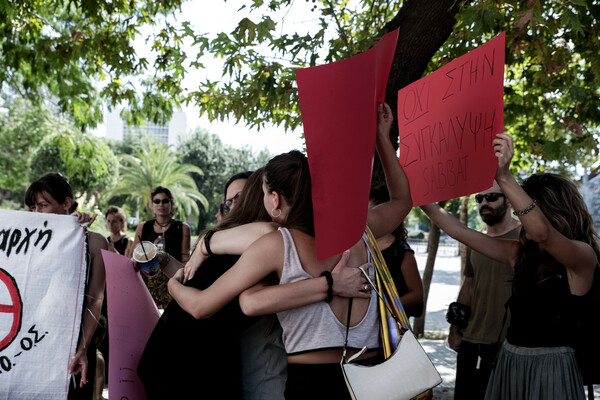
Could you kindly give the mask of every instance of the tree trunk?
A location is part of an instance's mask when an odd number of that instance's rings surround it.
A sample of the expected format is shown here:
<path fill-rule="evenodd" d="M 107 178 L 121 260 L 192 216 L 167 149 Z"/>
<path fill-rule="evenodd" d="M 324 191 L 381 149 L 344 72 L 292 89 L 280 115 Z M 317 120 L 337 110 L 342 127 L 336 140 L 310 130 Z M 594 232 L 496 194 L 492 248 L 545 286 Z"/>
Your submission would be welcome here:
<path fill-rule="evenodd" d="M 459 2 L 452 0 L 406 0 L 395 18 L 385 25 L 380 34 L 382 36 L 387 33 L 399 28 L 399 36 L 386 90 L 385 100 L 390 106 L 395 116 L 394 123 L 390 132 L 390 138 L 396 149 L 398 147 L 397 102 L 397 94 L 400 89 L 421 78 L 428 64 L 433 56 L 448 38 L 452 32 L 456 21 L 455 16 L 459 9 Z M 378 187 L 386 184 L 383 173 L 378 157 L 376 157 L 373 174 L 372 187 Z"/>
<path fill-rule="evenodd" d="M 460 222 L 466 226 L 468 223 L 469 212 L 468 207 L 468 203 L 471 196 L 464 196 L 461 200 L 461 204 L 459 210 L 459 218 Z M 462 243 L 459 243 L 459 251 L 461 259 L 461 286 L 464 276 L 464 272 L 466 265 L 467 250 L 467 246 Z"/>
<path fill-rule="evenodd" d="M 421 317 L 415 318 L 414 322 L 413 331 L 417 337 L 422 337 L 424 333 L 426 315 L 427 303 L 436 258 L 439 245 L 440 233 L 440 229 L 432 220 L 430 223 L 430 229 L 428 239 L 428 254 L 425 269 L 422 277 L 423 287 L 423 293 L 424 311 Z M 447 201 L 442 201 L 437 204 L 441 207 L 444 207 Z"/>
<path fill-rule="evenodd" d="M 428 296 L 432 278 L 439 243 L 440 233 L 440 228 L 435 223 L 431 222 L 428 240 L 428 254 L 425 269 L 422 277 L 423 287 L 423 292 L 424 310 L 426 309 Z M 425 310 L 420 317 L 416 318 L 415 317 L 413 330 L 417 337 L 422 337 L 424 330 L 426 316 Z"/>

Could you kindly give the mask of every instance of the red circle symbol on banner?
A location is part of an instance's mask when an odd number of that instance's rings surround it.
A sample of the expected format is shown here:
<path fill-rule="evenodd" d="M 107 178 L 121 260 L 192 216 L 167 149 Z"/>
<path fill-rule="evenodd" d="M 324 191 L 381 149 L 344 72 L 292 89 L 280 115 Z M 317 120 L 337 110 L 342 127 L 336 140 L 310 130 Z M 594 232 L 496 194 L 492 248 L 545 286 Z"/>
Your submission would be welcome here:
<path fill-rule="evenodd" d="M 11 275 L 0 267 L 0 289 L 3 285 L 8 291 L 10 299 L 9 304 L 0 304 L 0 314 L 9 314 L 9 318 L 13 319 L 8 332 L 4 337 L 0 336 L 0 351 L 7 347 L 14 339 L 18 333 L 21 325 L 22 313 L 22 303 L 19 291 L 15 281 Z"/>

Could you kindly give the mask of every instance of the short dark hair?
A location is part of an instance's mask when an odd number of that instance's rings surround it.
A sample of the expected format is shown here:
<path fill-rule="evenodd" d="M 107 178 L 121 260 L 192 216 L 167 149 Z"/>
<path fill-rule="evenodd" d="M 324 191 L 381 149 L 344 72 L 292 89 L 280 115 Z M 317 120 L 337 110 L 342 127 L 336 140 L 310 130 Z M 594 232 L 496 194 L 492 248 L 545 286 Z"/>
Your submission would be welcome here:
<path fill-rule="evenodd" d="M 69 183 L 69 179 L 60 173 L 47 173 L 29 186 L 25 194 L 25 204 L 30 208 L 34 206 L 37 199 L 37 195 L 44 192 L 49 194 L 53 199 L 59 203 L 63 203 L 68 198 L 72 199 L 72 205 L 68 212 L 71 213 L 77 210 L 78 205 L 74 197 L 72 189 Z"/>

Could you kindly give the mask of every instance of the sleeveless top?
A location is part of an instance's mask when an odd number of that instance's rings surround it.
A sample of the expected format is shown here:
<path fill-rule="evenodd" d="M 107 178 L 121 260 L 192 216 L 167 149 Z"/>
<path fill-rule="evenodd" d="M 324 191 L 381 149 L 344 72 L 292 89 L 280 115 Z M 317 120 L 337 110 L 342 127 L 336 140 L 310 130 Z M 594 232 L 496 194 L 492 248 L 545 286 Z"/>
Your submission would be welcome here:
<path fill-rule="evenodd" d="M 408 288 L 401 270 L 401 266 L 406 252 L 410 252 L 414 254 L 414 252 L 410 246 L 406 241 L 396 238 L 395 238 L 392 244 L 381 252 L 387 265 L 397 290 L 400 297 L 409 292 Z M 405 311 L 408 317 L 412 316 L 417 317 L 421 316 L 423 312 L 423 302 L 409 307 L 403 305 Z"/>
<path fill-rule="evenodd" d="M 163 233 L 165 240 L 165 251 L 177 260 L 181 262 L 182 253 L 181 253 L 183 237 L 183 223 L 179 220 L 173 219 L 168 229 Z M 143 240 L 154 242 L 157 237 L 161 236 L 161 234 L 154 231 L 154 223 L 157 219 L 151 219 L 144 223 L 141 236 Z"/>
<path fill-rule="evenodd" d="M 313 351 L 331 349 L 342 349 L 346 333 L 346 326 L 339 321 L 327 303 L 319 302 L 277 313 L 283 332 L 283 341 L 288 355 L 294 355 Z M 349 327 L 348 348 L 359 349 L 365 346 L 369 349 L 375 349 L 379 347 L 379 320 L 377 306 L 377 294 L 372 290 L 369 306 L 363 319 L 356 325 Z M 287 228 L 279 228 L 284 240 L 285 259 L 280 284 L 290 283 L 312 278 L 302 267 L 292 236 Z M 371 267 L 368 274 L 373 275 L 373 268 Z M 370 254 L 368 262 L 373 262 Z"/>
<path fill-rule="evenodd" d="M 165 307 L 173 299 L 168 291 L 168 278 L 163 273 L 158 273 L 152 277 L 141 275 L 153 299 L 158 306 Z M 183 229 L 183 225 L 182 221 L 173 219 L 168 229 L 163 233 L 165 241 L 165 251 L 180 262 L 182 253 Z M 144 223 L 141 236 L 142 240 L 153 241 L 162 234 L 156 233 L 153 228 L 155 219 L 151 219 Z"/>
<path fill-rule="evenodd" d="M 549 347 L 572 346 L 577 342 L 577 332 L 575 328 L 582 319 L 582 313 L 588 312 L 589 308 L 591 289 L 587 294 L 580 296 L 571 294 L 565 266 L 558 264 L 555 270 L 540 278 L 535 271 L 535 266 L 525 269 L 513 283 L 513 293 L 509 301 L 511 316 L 511 321 L 507 331 L 507 341 L 511 344 L 524 347 Z"/>
<path fill-rule="evenodd" d="M 124 255 L 124 253 L 127 247 L 129 235 L 124 234 L 120 239 L 114 242 L 112 242 L 114 247 L 117 251 L 119 254 Z M 110 235 L 106 237 L 107 241 L 110 243 L 111 241 Z"/>

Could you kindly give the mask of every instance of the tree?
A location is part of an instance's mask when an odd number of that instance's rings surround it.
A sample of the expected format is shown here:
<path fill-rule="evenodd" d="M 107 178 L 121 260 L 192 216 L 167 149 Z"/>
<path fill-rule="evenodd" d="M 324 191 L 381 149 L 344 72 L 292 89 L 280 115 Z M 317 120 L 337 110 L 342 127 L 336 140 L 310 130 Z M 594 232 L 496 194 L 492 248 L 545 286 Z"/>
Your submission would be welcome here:
<path fill-rule="evenodd" d="M 3 172 L 0 176 L 0 187 L 5 190 L 22 193 L 28 183 L 31 155 L 44 137 L 56 132 L 57 128 L 62 125 L 44 105 L 34 105 L 29 102 L 18 97 L 7 97 L 2 107 L 7 110 L 5 114 L 0 114 L 0 168 Z"/>
<path fill-rule="evenodd" d="M 23 96 L 38 102 L 48 99 L 47 92 L 60 109 L 71 116 L 79 127 L 94 126 L 102 120 L 102 99 L 112 106 L 126 101 L 133 109 L 144 110 L 144 115 L 137 115 L 138 120 L 150 119 L 154 122 L 169 120 L 173 107 L 178 105 L 180 83 L 186 71 L 172 66 L 181 62 L 177 59 L 186 57 L 180 51 L 177 36 L 166 18 L 179 9 L 181 0 L 111 1 L 65 0 L 14 1 L 0 0 L 0 82 Z M 133 42 L 144 26 L 156 27 L 153 46 L 159 53 L 153 63 L 154 72 L 148 80 L 142 80 L 141 88 L 137 88 L 133 78 L 146 74 L 150 61 L 136 53 Z M 99 82 L 104 85 L 102 89 L 96 89 Z M 169 43 L 170 38 L 176 40 L 174 44 Z M 142 96 L 138 89 L 146 91 Z"/>
<path fill-rule="evenodd" d="M 131 199 L 139 199 L 139 204 L 144 205 L 149 203 L 151 190 L 156 186 L 160 185 L 168 188 L 176 198 L 179 213 L 184 220 L 192 214 L 198 215 L 199 211 L 197 202 L 201 204 L 206 211 L 208 207 L 208 202 L 205 196 L 199 192 L 192 174 L 203 175 L 202 169 L 188 164 L 180 164 L 176 161 L 178 157 L 174 152 L 161 143 L 149 142 L 146 146 L 135 150 L 133 155 L 125 154 L 120 156 L 121 166 L 118 184 L 109 192 L 108 197 L 124 195 Z"/>
<path fill-rule="evenodd" d="M 201 192 L 205 194 L 208 200 L 209 206 L 206 212 L 200 213 L 198 225 L 199 230 L 204 228 L 206 224 L 214 220 L 214 215 L 218 212 L 219 206 L 223 201 L 223 191 L 226 181 L 234 174 L 245 171 L 254 170 L 264 165 L 272 156 L 265 151 L 255 155 L 248 149 L 236 149 L 223 144 L 217 136 L 198 128 L 191 136 L 183 140 L 179 147 L 178 151 L 181 155 L 182 162 L 194 165 L 203 170 L 203 176 L 195 176 L 196 184 Z"/>
<path fill-rule="evenodd" d="M 115 184 L 118 171 L 118 165 L 117 158 L 103 140 L 94 136 L 71 130 L 65 125 L 60 133 L 56 133 L 46 137 L 32 155 L 29 179 L 34 180 L 49 172 L 60 172 L 68 177 L 77 197 L 81 197 L 90 202 L 89 207 L 92 208 L 98 204 L 98 199 L 101 193 Z"/>

